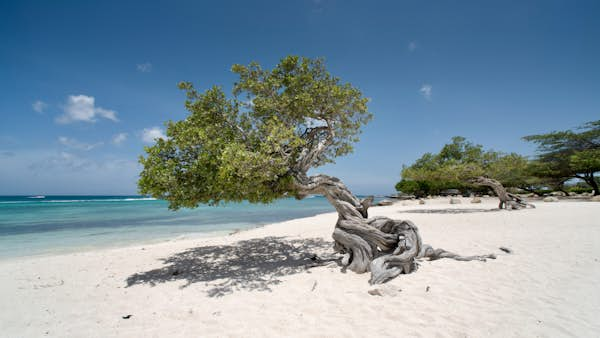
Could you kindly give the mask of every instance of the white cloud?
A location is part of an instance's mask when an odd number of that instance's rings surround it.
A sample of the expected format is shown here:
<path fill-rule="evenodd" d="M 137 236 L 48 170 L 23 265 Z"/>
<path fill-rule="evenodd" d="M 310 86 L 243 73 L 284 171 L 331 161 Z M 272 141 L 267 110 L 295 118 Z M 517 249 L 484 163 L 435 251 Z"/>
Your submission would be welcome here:
<path fill-rule="evenodd" d="M 158 139 L 167 139 L 167 137 L 164 133 L 163 129 L 159 127 L 153 127 L 149 128 L 145 128 L 142 133 L 142 138 L 143 142 L 151 144 L 155 142 L 157 138 Z"/>
<path fill-rule="evenodd" d="M 37 172 L 60 168 L 67 169 L 72 171 L 76 171 L 88 169 L 96 165 L 93 161 L 87 159 L 81 158 L 73 154 L 66 152 L 61 152 L 56 155 L 44 158 L 29 165 L 29 169 Z"/>
<path fill-rule="evenodd" d="M 121 133 L 114 135 L 112 138 L 112 143 L 116 145 L 120 145 L 121 144 L 125 141 L 127 140 L 128 134 L 126 133 Z"/>
<path fill-rule="evenodd" d="M 142 169 L 136 158 L 122 157 L 111 155 L 100 156 L 91 152 L 72 152 L 66 149 L 58 151 L 52 148 L 40 148 L 36 149 L 23 149 L 9 157 L 0 157 L 0 194 L 20 195 L 95 194 L 107 195 L 114 194 L 132 195 L 136 193 L 139 173 Z"/>
<path fill-rule="evenodd" d="M 93 144 L 84 143 L 72 138 L 62 136 L 58 138 L 59 143 L 69 148 L 74 149 L 88 151 L 102 145 L 103 143 L 101 142 Z"/>
<path fill-rule="evenodd" d="M 152 70 L 152 64 L 149 62 L 144 62 L 146 63 L 138 64 L 136 66 L 137 71 L 144 73 L 151 72 Z"/>
<path fill-rule="evenodd" d="M 26 164 L 28 169 L 33 171 L 37 175 L 53 176 L 65 171 L 75 172 L 78 174 L 88 176 L 92 181 L 99 176 L 108 176 L 109 179 L 116 179 L 124 168 L 139 168 L 136 160 L 111 158 L 95 159 L 84 157 L 66 151 L 62 151 L 54 154 L 37 155 L 41 157 L 31 161 L 24 159 L 23 164 Z M 111 171 L 112 175 L 101 175 L 102 170 L 106 174 Z M 132 181 L 135 182 L 135 177 Z"/>
<path fill-rule="evenodd" d="M 432 86 L 428 84 L 423 84 L 419 90 L 419 91 L 424 98 L 428 100 L 431 100 L 432 94 Z"/>
<path fill-rule="evenodd" d="M 412 52 L 416 50 L 417 48 L 417 43 L 415 41 L 411 41 L 411 43 L 410 41 L 407 47 L 410 52 Z"/>
<path fill-rule="evenodd" d="M 45 110 L 48 106 L 45 102 L 38 100 L 32 104 L 32 109 L 36 112 L 42 114 L 40 113 L 44 113 Z"/>
<path fill-rule="evenodd" d="M 67 100 L 66 104 L 63 108 L 64 112 L 65 113 L 57 117 L 56 122 L 63 124 L 75 122 L 88 122 L 92 123 L 96 122 L 99 117 L 118 122 L 115 111 L 95 106 L 95 98 L 91 96 L 81 95 L 70 95 Z"/>

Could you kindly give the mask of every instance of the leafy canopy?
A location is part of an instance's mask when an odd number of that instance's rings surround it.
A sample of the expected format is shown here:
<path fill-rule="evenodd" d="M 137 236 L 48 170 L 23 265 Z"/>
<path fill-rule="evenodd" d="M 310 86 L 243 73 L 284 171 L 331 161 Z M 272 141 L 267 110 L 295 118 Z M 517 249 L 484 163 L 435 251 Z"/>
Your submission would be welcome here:
<path fill-rule="evenodd" d="M 592 186 L 597 193 L 598 191 L 595 173 L 600 171 L 600 120 L 587 123 L 580 127 L 578 132 L 572 130 L 556 131 L 544 134 L 532 135 L 524 137 L 524 140 L 538 144 L 538 154 L 535 165 L 537 167 L 536 175 L 551 178 L 562 181 L 572 178 L 578 178 L 583 180 Z"/>
<path fill-rule="evenodd" d="M 452 138 L 451 143 L 445 144 L 438 154 L 426 153 L 412 165 L 403 167 L 402 174 L 402 180 L 396 185 L 396 189 L 403 192 L 419 195 L 437 194 L 442 190 L 450 188 L 474 188 L 466 182 L 472 178 L 479 176 L 485 176 L 493 178 L 510 187 L 520 187 L 534 184 L 529 171 L 529 161 L 524 157 L 514 153 L 506 154 L 491 150 L 484 150 L 482 146 L 469 142 L 463 137 L 458 136 Z"/>
<path fill-rule="evenodd" d="M 367 123 L 372 117 L 367 108 L 367 100 L 358 89 L 326 72 L 323 60 L 289 56 L 284 58 L 270 71 L 253 62 L 247 66 L 236 64 L 231 70 L 240 77 L 233 86 L 232 95 L 228 96 L 217 85 L 200 94 L 189 82 L 180 83 L 179 87 L 186 92 L 185 108 L 191 113 L 184 120 L 167 123 L 166 139 L 158 139 L 155 145 L 145 148 L 146 156 L 139 159 L 143 167 L 138 184 L 141 193 L 168 200 L 171 208 L 194 207 L 201 203 L 216 204 L 222 201 L 248 201 L 266 203 L 283 196 L 296 194 L 295 184 L 310 168 L 333 162 L 335 158 L 353 152 L 352 144 L 357 141 L 361 126 Z"/>

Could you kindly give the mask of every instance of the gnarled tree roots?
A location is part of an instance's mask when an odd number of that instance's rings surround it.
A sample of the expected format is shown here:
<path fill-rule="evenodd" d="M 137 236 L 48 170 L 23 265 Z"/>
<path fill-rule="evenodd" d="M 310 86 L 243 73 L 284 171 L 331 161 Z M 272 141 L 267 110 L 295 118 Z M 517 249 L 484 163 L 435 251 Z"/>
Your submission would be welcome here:
<path fill-rule="evenodd" d="M 411 221 L 392 220 L 386 217 L 378 217 L 368 218 L 368 209 L 373 201 L 372 197 L 358 200 L 339 179 L 325 175 L 319 175 L 308 177 L 303 175 L 298 177 L 296 184 L 300 197 L 310 194 L 323 194 L 335 208 L 338 214 L 338 220 L 332 236 L 335 242 L 334 247 L 335 251 L 343 254 L 342 265 L 346 268 L 357 273 L 371 272 L 370 284 L 383 283 L 403 273 L 407 274 L 415 270 L 419 259 L 425 259 L 434 260 L 442 258 L 448 258 L 465 261 L 477 260 L 484 261 L 488 258 L 494 259 L 495 255 L 471 256 L 462 256 L 440 249 L 434 249 L 430 246 L 423 244 L 417 228 Z"/>
<path fill-rule="evenodd" d="M 383 283 L 403 273 L 408 274 L 417 269 L 417 260 L 424 259 L 435 260 L 443 258 L 449 258 L 462 261 L 493 259 L 497 258 L 493 254 L 478 256 L 463 256 L 441 249 L 435 249 L 423 243 L 417 228 L 410 220 L 395 220 L 385 217 L 375 217 L 368 219 L 339 220 L 333 233 L 334 251 L 344 254 L 342 265 L 354 272 L 359 273 L 371 272 L 370 284 L 377 284 Z"/>

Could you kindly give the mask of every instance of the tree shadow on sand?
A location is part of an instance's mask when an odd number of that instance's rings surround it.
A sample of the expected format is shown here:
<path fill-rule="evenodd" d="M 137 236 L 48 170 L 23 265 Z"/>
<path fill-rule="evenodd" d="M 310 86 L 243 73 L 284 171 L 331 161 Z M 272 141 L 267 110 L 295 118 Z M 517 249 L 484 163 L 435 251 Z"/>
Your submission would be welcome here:
<path fill-rule="evenodd" d="M 184 288 L 194 283 L 205 282 L 209 289 L 207 293 L 209 297 L 220 297 L 241 289 L 248 290 L 271 291 L 270 286 L 281 283 L 278 277 L 299 273 L 309 268 L 331 262 L 334 258 L 323 259 L 319 257 L 324 253 L 331 252 L 332 243 L 319 238 L 291 240 L 285 240 L 281 237 L 269 237 L 240 241 L 231 245 L 197 247 L 176 254 L 163 260 L 164 267 L 131 275 L 126 280 L 128 287 L 138 284 L 149 284 L 153 286 L 159 283 L 183 280 L 187 282 L 180 288 Z"/>
<path fill-rule="evenodd" d="M 404 213 L 421 213 L 430 214 L 428 213 L 437 214 L 458 214 L 467 213 L 490 212 L 496 212 L 501 210 L 497 208 L 491 209 L 453 209 L 449 208 L 447 209 L 419 209 L 403 210 L 399 212 Z"/>

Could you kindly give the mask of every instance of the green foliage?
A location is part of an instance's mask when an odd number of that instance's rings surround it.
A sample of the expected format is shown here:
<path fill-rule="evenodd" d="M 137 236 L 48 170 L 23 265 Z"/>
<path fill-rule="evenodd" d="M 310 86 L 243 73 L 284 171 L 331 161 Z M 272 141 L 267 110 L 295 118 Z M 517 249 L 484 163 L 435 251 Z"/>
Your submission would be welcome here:
<path fill-rule="evenodd" d="M 417 180 L 403 179 L 395 185 L 396 191 L 414 195 L 417 197 L 424 197 L 430 195 L 439 195 L 443 191 L 449 189 L 467 190 L 466 189 L 472 190 L 470 185 L 457 181 L 429 180 Z"/>
<path fill-rule="evenodd" d="M 554 186 L 554 185 L 550 180 L 544 179 L 535 175 L 537 168 L 534 163 L 523 156 L 515 153 L 503 154 L 497 153 L 497 158 L 488 164 L 485 175 L 494 178 L 502 183 L 506 187 L 518 188 L 533 192 L 547 185 Z"/>
<path fill-rule="evenodd" d="M 299 163 L 308 151 L 324 145 L 324 149 L 308 162 L 310 168 L 333 162 L 336 157 L 350 153 L 353 149 L 352 144 L 357 141 L 361 126 L 372 118 L 367 109 L 367 100 L 359 90 L 328 73 L 322 60 L 288 56 L 271 70 L 262 69 L 257 63 L 233 66 L 232 71 L 240 77 L 234 85 L 232 94 L 229 98 L 220 87 L 215 86 L 202 93 L 197 92 L 191 83 L 183 82 L 179 86 L 186 94 L 185 108 L 191 113 L 184 120 L 167 123 L 166 140 L 158 140 L 155 145 L 145 148 L 146 156 L 139 159 L 143 167 L 138 184 L 141 193 L 168 200 L 171 208 L 194 207 L 201 203 L 217 204 L 222 201 L 270 202 L 277 198 L 297 193 L 294 188 L 295 177 L 306 173 Z"/>
<path fill-rule="evenodd" d="M 532 176 L 530 172 L 531 168 L 528 160 L 524 157 L 515 153 L 505 154 L 491 150 L 484 150 L 482 146 L 471 143 L 463 137 L 453 137 L 451 143 L 444 145 L 438 154 L 426 153 L 413 164 L 407 167 L 403 167 L 402 174 L 402 179 L 395 188 L 400 191 L 417 195 L 433 195 L 438 194 L 443 190 L 452 188 L 475 191 L 481 189 L 465 183 L 471 178 L 479 176 L 487 176 L 496 179 L 507 187 L 528 187 L 532 188 L 540 183 L 540 180 Z"/>
<path fill-rule="evenodd" d="M 580 127 L 578 132 L 570 130 L 560 131 L 556 131 L 544 134 L 525 136 L 524 140 L 538 144 L 538 155 L 534 165 L 536 169 L 534 171 L 536 176 L 553 180 L 561 183 L 572 178 L 578 178 L 584 181 L 594 189 L 596 194 L 599 194 L 595 173 L 600 171 L 600 120 L 587 123 Z"/>
<path fill-rule="evenodd" d="M 587 149 L 575 152 L 569 157 L 569 162 L 570 168 L 573 172 L 584 173 L 588 172 L 592 173 L 600 170 L 600 147 L 593 149 Z"/>
<path fill-rule="evenodd" d="M 579 194 L 584 193 L 588 193 L 593 192 L 593 189 L 588 186 L 583 187 L 581 186 L 573 186 L 568 188 L 567 187 L 567 191 Z"/>
<path fill-rule="evenodd" d="M 403 180 L 397 183 L 395 187 L 397 191 L 405 193 L 414 195 L 417 197 L 422 197 L 428 195 L 431 189 L 429 182 L 425 181 Z"/>

